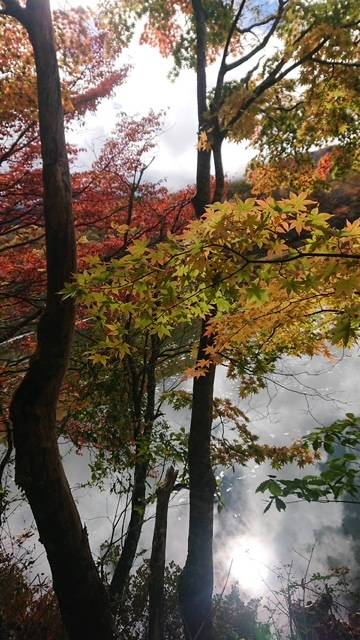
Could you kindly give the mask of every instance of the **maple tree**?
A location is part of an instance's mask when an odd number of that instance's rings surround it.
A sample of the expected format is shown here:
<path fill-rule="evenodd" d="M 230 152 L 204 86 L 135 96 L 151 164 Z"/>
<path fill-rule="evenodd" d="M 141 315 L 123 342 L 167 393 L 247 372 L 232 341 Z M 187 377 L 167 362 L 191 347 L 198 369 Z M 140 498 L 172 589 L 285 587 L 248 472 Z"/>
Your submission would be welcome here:
<path fill-rule="evenodd" d="M 88 171 L 73 171 L 73 203 L 80 269 L 86 256 L 93 255 L 111 256 L 121 254 L 132 239 L 144 235 L 155 238 L 165 234 L 168 229 L 180 229 L 191 214 L 191 192 L 187 190 L 177 194 L 170 194 L 163 186 L 150 184 L 143 176 L 160 122 L 160 116 L 151 113 L 145 118 L 129 118 L 122 114 L 112 137 L 106 143 L 101 153 Z M 42 223 L 41 176 L 40 170 L 36 168 L 39 148 L 25 149 L 29 157 L 26 164 L 22 153 L 16 155 L 16 160 L 2 176 L 4 184 L 16 186 L 3 190 L 4 206 L 2 213 L 3 228 L 2 245 L 0 251 L 0 264 L 4 278 L 0 294 L 3 301 L 1 313 L 1 344 L 7 361 L 3 369 L 4 397 L 9 394 L 24 366 L 24 355 L 30 353 L 34 340 L 33 326 L 43 309 L 44 301 L 43 291 L 45 272 L 44 235 Z M 76 160 L 77 150 L 72 147 L 72 159 Z M 81 316 L 77 325 L 79 329 L 84 325 Z M 23 352 L 19 360 L 20 347 Z"/>
<path fill-rule="evenodd" d="M 87 257 L 97 255 L 109 259 L 115 255 L 122 255 L 128 244 L 143 234 L 153 242 L 166 234 L 167 229 L 180 230 L 191 215 L 191 189 L 172 195 L 163 187 L 149 183 L 143 176 L 160 122 L 160 116 L 150 113 L 147 118 L 130 118 L 122 114 L 112 137 L 105 144 L 99 156 L 89 171 L 73 173 L 73 205 L 78 246 L 79 270 L 83 268 Z M 19 248 L 19 230 L 15 229 L 15 241 L 4 246 L 2 262 L 9 286 L 4 292 L 7 302 L 4 312 L 9 311 L 3 319 L 4 326 L 3 345 L 8 361 L 4 372 L 4 392 L 14 386 L 23 367 L 24 352 L 18 357 L 20 345 L 30 353 L 33 342 L 29 321 L 41 313 L 43 304 L 41 272 L 45 270 L 45 256 L 41 247 L 42 235 L 41 230 L 34 243 L 28 237 Z M 117 592 L 121 592 L 125 586 L 135 555 L 144 515 L 140 510 L 139 502 L 145 504 L 145 497 L 148 461 L 144 459 L 142 425 L 138 418 L 135 422 L 133 437 L 138 443 L 137 453 L 119 448 L 118 429 L 107 425 L 107 436 L 103 436 L 102 451 L 107 447 L 117 461 L 123 456 L 122 466 L 133 466 L 136 459 L 132 517 L 122 562 L 116 575 Z M 76 374 L 66 380 L 61 398 L 70 397 L 72 407 L 77 404 L 77 415 L 70 421 L 67 416 L 68 406 L 62 401 L 57 415 L 66 416 L 66 431 L 77 444 L 89 444 L 94 437 L 99 444 L 102 436 L 88 428 L 91 411 L 79 411 L 79 384 L 82 397 L 85 391 L 84 378 L 84 366 L 80 364 L 83 352 L 80 347 L 71 367 L 76 369 Z M 135 416 L 141 414 L 142 396 L 137 380 L 131 375 L 133 390 L 129 392 L 136 401 L 132 408 Z M 39 176 L 38 172 L 31 172 L 19 185 L 19 192 L 16 197 L 31 207 L 27 192 L 21 190 Z M 129 420 L 126 431 L 130 431 L 134 424 L 133 416 L 126 413 L 119 397 L 122 411 L 122 424 Z M 38 311 L 30 317 L 21 317 L 29 304 L 36 299 Z M 87 323 L 81 311 L 77 326 L 82 337 L 87 333 Z M 154 389 L 147 402 L 154 405 Z M 152 422 L 149 408 L 147 420 L 149 430 Z M 140 366 L 134 360 L 128 371 Z M 23 259 L 26 268 L 19 268 L 19 259 Z M 99 417 L 94 411 L 92 417 L 98 425 Z M 10 228 L 12 214 L 10 209 L 8 223 Z M 8 180 L 14 179 L 14 174 L 9 172 Z M 22 336 L 25 325 L 28 335 Z M 41 216 L 41 201 L 37 215 Z M 93 403 L 95 394 L 86 389 L 91 394 Z M 119 570 L 123 576 L 119 582 Z M 101 401 L 105 391 L 103 387 Z"/>
<path fill-rule="evenodd" d="M 113 638 L 113 626 L 106 593 L 97 573 L 88 542 L 63 469 L 57 443 L 56 422 L 56 405 L 70 350 L 75 319 L 74 306 L 71 301 L 62 301 L 59 292 L 76 269 L 76 253 L 70 178 L 64 132 L 64 121 L 59 72 L 49 3 L 45 0 L 35 2 L 29 0 L 24 7 L 17 2 L 4 0 L 0 16 L 16 19 L 25 29 L 31 43 L 35 61 L 42 167 L 44 221 L 46 241 L 46 267 L 47 271 L 46 304 L 37 329 L 37 346 L 24 377 L 13 396 L 10 411 L 16 454 L 15 464 L 16 482 L 23 490 L 30 504 L 52 571 L 55 591 L 58 598 L 62 617 L 70 637 L 74 638 L 85 632 L 90 637 Z"/>
<path fill-rule="evenodd" d="M 164 55 L 173 54 L 175 67 L 188 66 L 195 69 L 197 74 L 198 148 L 196 191 L 194 202 L 195 215 L 200 219 L 211 200 L 220 201 L 224 198 L 224 172 L 222 160 L 222 145 L 225 137 L 239 140 L 252 138 L 261 127 L 268 132 L 266 116 L 273 117 L 273 112 L 267 112 L 266 105 L 274 99 L 276 107 L 278 95 L 285 92 L 291 111 L 298 98 L 287 79 L 299 68 L 305 85 L 309 84 L 309 77 L 313 76 L 317 87 L 328 90 L 326 75 L 332 73 L 333 67 L 345 66 L 355 76 L 352 56 L 356 54 L 357 40 L 356 29 L 360 19 L 356 2 L 344 2 L 340 7 L 332 0 L 314 3 L 302 3 L 278 0 L 276 7 L 262 9 L 251 1 L 231 2 L 195 0 L 191 3 L 143 2 L 103 3 L 115 29 L 134 25 L 133 17 L 147 17 L 141 40 L 159 47 Z M 212 348 L 213 336 L 205 335 L 206 315 L 204 319 L 197 360 L 208 361 L 207 374 L 194 381 L 188 460 L 190 476 L 190 519 L 188 555 L 180 585 L 180 594 L 187 637 L 211 638 L 212 542 L 214 481 L 210 464 L 211 410 L 215 369 L 213 361 L 209 360 L 207 350 Z M 331 140 L 339 134 L 349 133 L 348 141 L 357 131 L 356 97 L 340 107 L 347 118 L 351 107 L 355 113 L 348 118 L 350 125 L 345 127 L 341 115 L 335 125 L 333 116 L 329 117 L 330 129 L 317 131 L 314 127 L 306 133 L 308 147 L 318 141 Z M 210 96 L 207 90 L 207 63 L 218 54 L 220 58 L 216 83 Z M 210 158 L 212 154 L 215 168 L 215 190 L 211 195 L 210 176 Z M 226 78 L 233 71 L 239 72 L 240 79 L 228 82 Z M 276 53 L 268 52 L 273 38 L 277 38 Z M 311 102 L 312 90 L 306 95 L 307 86 L 301 97 Z M 304 119 L 308 119 L 308 111 L 303 109 Z M 262 109 L 266 113 L 261 121 Z M 320 92 L 323 101 L 325 92 Z"/>
<path fill-rule="evenodd" d="M 199 145 L 205 153 L 213 151 L 218 188 L 214 199 L 221 199 L 223 188 L 221 145 L 225 137 L 236 141 L 250 140 L 260 153 L 257 162 L 267 162 L 291 157 L 309 164 L 308 152 L 313 145 L 339 144 L 339 152 L 332 161 L 338 166 L 358 166 L 358 70 L 359 66 L 357 29 L 359 20 L 357 3 L 350 1 L 322 0 L 316 3 L 291 1 L 279 2 L 269 8 L 259 7 L 258 3 L 249 1 L 231 3 L 219 1 L 199 2 L 123 2 L 119 5 L 107 0 L 103 5 L 116 32 L 121 33 L 125 25 L 132 30 L 138 18 L 147 17 L 140 41 L 158 47 L 164 56 L 173 55 L 175 72 L 187 67 L 197 70 L 198 77 L 198 98 L 201 92 L 199 115 Z M 218 73 L 214 87 L 207 91 L 206 68 L 209 62 L 219 61 Z"/>
<path fill-rule="evenodd" d="M 23 27 L 17 20 L 1 21 L 0 56 L 2 72 L 0 82 L 2 96 L 0 126 L 0 163 L 1 167 L 0 184 L 1 203 L 0 222 L 0 257 L 2 280 L 0 291 L 1 306 L 0 329 L 2 347 L 5 351 L 7 362 L 1 369 L 2 383 L 2 404 L 5 411 L 10 396 L 24 370 L 25 357 L 18 362 L 19 349 L 23 351 L 22 356 L 29 355 L 34 344 L 34 328 L 43 308 L 46 267 L 45 262 L 40 143 L 37 111 L 36 78 L 31 46 Z M 91 13 L 80 8 L 66 12 L 54 11 L 55 35 L 59 45 L 59 57 L 62 67 L 62 87 L 66 105 L 65 121 L 68 128 L 73 127 L 87 113 L 94 110 L 101 99 L 111 94 L 114 88 L 126 79 L 129 67 L 117 65 L 109 36 L 101 24 Z M 77 152 L 76 148 L 71 148 L 71 155 L 74 162 Z"/>
<path fill-rule="evenodd" d="M 90 259 L 87 267 L 74 283 L 67 286 L 66 295 L 76 294 L 95 324 L 101 327 L 102 335 L 88 354 L 96 353 L 104 366 L 113 357 L 123 359 L 135 349 L 126 326 L 128 313 L 137 330 L 145 330 L 161 339 L 170 335 L 178 325 L 190 325 L 198 318 L 208 318 L 206 334 L 213 337 L 213 343 L 206 348 L 207 358 L 200 360 L 187 374 L 203 378 L 210 364 L 227 362 L 246 379 L 247 353 L 250 365 L 255 356 L 255 349 L 250 348 L 253 341 L 263 356 L 276 357 L 285 353 L 295 355 L 329 354 L 329 344 L 349 345 L 357 339 L 359 328 L 358 302 L 357 298 L 360 224 L 358 220 L 339 229 L 332 225 L 332 216 L 318 211 L 306 197 L 292 195 L 290 199 L 277 202 L 270 198 L 263 201 L 246 200 L 212 205 L 200 220 L 190 223 L 184 232 L 152 247 L 147 240 L 136 240 L 126 255 L 105 265 L 99 258 Z"/>
<path fill-rule="evenodd" d="M 206 347 L 205 358 L 196 360 L 195 367 L 187 372 L 198 380 L 206 378 L 209 368 L 220 363 L 228 363 L 230 375 L 240 376 L 242 394 L 254 391 L 281 355 L 329 354 L 329 342 L 347 344 L 356 339 L 359 331 L 357 294 L 358 274 L 353 269 L 359 259 L 359 221 L 339 229 L 332 225 L 332 216 L 320 212 L 304 197 L 292 196 L 289 200 L 239 201 L 213 205 L 200 220 L 190 223 L 183 233 L 153 246 L 148 240 L 135 240 L 124 257 L 104 263 L 98 258 L 91 258 L 83 273 L 66 289 L 66 295 L 77 295 L 93 325 L 97 341 L 88 352 L 89 359 L 106 368 L 114 366 L 114 360 L 126 363 L 128 358 L 134 358 L 138 347 L 132 336 L 145 332 L 163 341 L 171 338 L 180 326 L 192 326 L 198 319 L 207 318 L 207 334 L 213 338 L 211 345 Z M 300 465 L 313 462 L 312 453 L 300 443 L 286 449 L 259 445 L 244 424 L 239 424 L 239 441 L 211 438 L 210 447 L 211 465 L 243 464 L 252 457 L 259 463 L 268 457 L 276 468 L 295 458 Z M 192 405 L 194 398 L 174 395 L 180 406 Z M 229 408 L 224 407 L 219 414 L 237 421 Z M 277 507 L 284 508 L 281 499 L 277 496 Z"/>
<path fill-rule="evenodd" d="M 79 243 L 79 266 L 81 270 L 85 256 L 94 255 L 111 256 L 123 253 L 128 243 L 138 236 L 145 235 L 154 238 L 165 236 L 167 229 L 180 229 L 191 212 L 191 191 L 185 190 L 179 194 L 169 194 L 165 188 L 145 181 L 143 176 L 160 122 L 160 116 L 151 113 L 145 119 L 131 118 L 122 113 L 111 140 L 107 141 L 92 168 L 87 171 L 73 173 L 73 203 L 76 231 Z M 46 266 L 42 244 L 43 236 L 42 227 L 41 174 L 37 168 L 39 149 L 37 144 L 13 152 L 14 159 L 4 174 L 4 192 L 5 197 L 4 224 L 11 240 L 4 244 L 2 262 L 6 278 L 3 293 L 6 304 L 3 310 L 3 344 L 8 363 L 4 371 L 4 397 L 17 384 L 17 380 L 23 369 L 24 353 L 18 358 L 19 348 L 26 349 L 29 356 L 34 342 L 31 323 L 42 313 L 44 302 L 42 292 L 44 284 L 42 275 Z M 146 473 L 147 463 L 138 459 L 138 475 L 142 481 L 135 482 L 133 516 L 140 521 L 138 528 L 131 523 L 129 539 L 129 546 L 133 548 L 127 560 L 123 584 L 132 565 L 143 518 L 139 511 L 139 490 L 145 494 Z M 64 395 L 72 388 L 72 399 L 76 401 L 79 395 L 73 391 L 78 383 L 78 377 L 73 386 L 67 384 Z M 76 422 L 77 433 L 72 433 L 73 439 L 79 441 L 81 429 Z M 81 316 L 77 326 L 87 328 Z M 141 401 L 140 396 L 134 410 L 138 412 Z M 77 149 L 71 148 L 72 157 L 76 158 Z M 21 213 L 17 213 L 17 205 L 21 201 Z M 35 301 L 37 310 L 34 314 L 31 309 Z M 15 189 L 5 189 L 8 184 L 15 185 Z M 92 92 L 93 101 L 97 99 L 98 93 Z M 25 313 L 29 306 L 31 312 L 28 317 Z M 22 336 L 24 330 L 31 335 Z M 68 117 L 73 117 L 73 110 Z"/>

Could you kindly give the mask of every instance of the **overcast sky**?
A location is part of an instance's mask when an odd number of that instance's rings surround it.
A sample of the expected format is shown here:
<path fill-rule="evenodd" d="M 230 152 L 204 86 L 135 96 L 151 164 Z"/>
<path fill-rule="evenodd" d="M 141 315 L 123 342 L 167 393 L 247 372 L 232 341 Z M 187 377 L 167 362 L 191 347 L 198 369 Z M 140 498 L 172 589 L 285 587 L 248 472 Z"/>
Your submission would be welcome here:
<path fill-rule="evenodd" d="M 194 183 L 196 166 L 196 147 L 197 115 L 195 73 L 188 70 L 182 71 L 176 81 L 171 81 L 167 78 L 172 65 L 170 58 L 165 60 L 157 50 L 145 45 L 140 46 L 136 40 L 121 56 L 121 61 L 130 63 L 133 67 L 127 82 L 116 90 L 114 97 L 109 100 L 104 100 L 95 114 L 87 116 L 85 126 L 71 136 L 71 140 L 85 148 L 89 151 L 80 157 L 84 169 L 98 151 L 113 127 L 118 113 L 123 110 L 130 115 L 146 115 L 151 108 L 155 111 L 166 110 L 164 129 L 158 140 L 158 148 L 155 160 L 148 171 L 148 178 L 156 181 L 165 179 L 169 188 L 174 189 Z M 224 167 L 229 177 L 238 177 L 242 175 L 247 164 L 253 153 L 245 144 L 237 144 L 225 142 L 223 149 Z M 89 2 L 53 0 L 52 7 L 76 6 L 80 5 L 96 7 L 96 1 Z M 216 64 L 208 70 L 209 89 L 216 78 Z"/>

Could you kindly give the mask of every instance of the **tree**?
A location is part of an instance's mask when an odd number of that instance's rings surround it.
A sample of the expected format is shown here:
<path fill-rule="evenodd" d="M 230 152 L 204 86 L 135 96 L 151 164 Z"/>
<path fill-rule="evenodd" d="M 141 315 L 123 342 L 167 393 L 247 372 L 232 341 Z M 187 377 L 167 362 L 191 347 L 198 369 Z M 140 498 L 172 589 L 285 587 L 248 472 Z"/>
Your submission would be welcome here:
<path fill-rule="evenodd" d="M 161 2 L 132 3 L 124 2 L 121 6 L 108 2 L 104 3 L 116 29 L 128 18 L 146 16 L 147 21 L 143 35 L 143 41 L 159 44 L 164 55 L 173 54 L 176 67 L 186 65 L 197 70 L 198 144 L 196 187 L 194 202 L 195 217 L 200 218 L 211 200 L 220 201 L 224 198 L 224 173 L 221 150 L 224 138 L 247 139 L 255 133 L 261 111 L 270 92 L 286 90 L 288 76 L 298 69 L 303 69 L 307 79 L 315 66 L 320 65 L 323 73 L 337 65 L 354 68 L 352 60 L 352 40 L 359 16 L 355 3 L 346 2 L 338 9 L 332 1 L 313 4 L 279 0 L 276 7 L 263 12 L 254 4 L 245 0 L 239 3 L 195 0 L 191 4 L 180 1 L 175 3 Z M 187 637 L 211 638 L 212 542 L 214 482 L 210 461 L 210 447 L 212 406 L 215 365 L 209 358 L 215 335 L 205 334 L 206 322 L 210 319 L 205 316 L 198 348 L 198 361 L 208 361 L 206 375 L 194 379 L 193 400 L 188 459 L 190 482 L 190 516 L 188 556 L 180 584 L 180 594 Z M 221 57 L 216 84 L 211 97 L 207 91 L 207 65 L 209 58 L 219 52 Z M 255 65 L 250 70 L 245 71 L 239 81 L 225 82 L 228 73 L 241 68 L 250 61 Z M 277 53 L 259 59 L 274 36 L 281 37 L 282 43 Z M 215 167 L 215 188 L 212 196 L 210 185 L 210 158 L 212 153 Z M 334 128 L 327 132 L 329 138 L 334 139 Z M 321 142 L 325 137 L 321 131 Z M 308 100 L 313 96 L 310 90 Z M 181 22 L 185 20 L 185 30 Z"/>
<path fill-rule="evenodd" d="M 85 633 L 88 638 L 113 638 L 112 621 L 105 591 L 97 573 L 88 542 L 86 530 L 83 528 L 62 467 L 56 439 L 56 405 L 70 350 L 74 325 L 74 305 L 71 300 L 63 301 L 58 293 L 76 270 L 76 255 L 71 196 L 71 187 L 65 142 L 59 74 L 49 4 L 47 0 L 36 2 L 28 0 L 25 8 L 15 1 L 4 0 L 2 14 L 17 19 L 27 30 L 34 52 L 36 69 L 43 176 L 47 263 L 47 292 L 46 307 L 38 326 L 37 347 L 26 374 L 12 400 L 11 413 L 16 453 L 16 482 L 24 490 L 36 520 L 41 540 L 44 544 L 52 571 L 55 591 L 59 601 L 61 613 L 70 638 L 76 638 Z"/>
<path fill-rule="evenodd" d="M 116 255 L 122 255 L 128 246 L 134 239 L 143 235 L 155 239 L 165 235 L 167 229 L 175 230 L 183 227 L 191 209 L 190 198 L 186 190 L 176 195 L 170 195 L 165 188 L 148 182 L 143 178 L 148 160 L 145 156 L 152 152 L 161 117 L 151 113 L 144 119 L 126 117 L 122 114 L 112 138 L 107 141 L 98 159 L 89 171 L 74 174 L 73 179 L 74 190 L 73 199 L 76 232 L 79 239 L 79 253 L 80 269 L 84 268 L 87 258 L 91 259 L 94 254 L 101 255 L 107 260 Z M 150 440 L 155 402 L 155 383 L 148 383 L 141 389 L 140 379 L 148 379 L 158 357 L 150 354 L 151 363 L 143 365 L 143 369 L 137 372 L 139 365 L 134 358 L 128 358 L 128 370 L 133 386 L 130 396 L 134 399 L 132 410 L 126 413 L 122 404 L 121 425 L 128 419 L 127 431 L 134 429 L 133 437 L 137 444 L 133 498 L 133 512 L 125 545 L 113 583 L 111 592 L 119 597 L 125 588 L 135 555 L 144 515 L 147 472 L 149 463 L 145 439 Z M 42 233 L 36 238 L 25 237 L 19 248 L 20 225 L 26 225 L 26 213 L 19 222 L 19 229 L 11 229 L 17 238 L 4 248 L 2 263 L 7 273 L 8 281 L 7 296 L 14 290 L 14 299 L 8 296 L 9 315 L 5 316 L 3 345 L 13 344 L 10 336 L 23 331 L 29 318 L 18 318 L 19 313 L 24 314 L 24 306 L 37 296 L 40 310 L 43 304 L 41 271 L 39 261 Z M 30 185 L 39 180 L 39 172 L 30 165 L 37 161 L 36 148 L 27 151 L 30 162 L 29 175 L 18 175 L 11 170 L 6 177 L 9 183 L 16 182 L 19 187 L 17 194 L 10 193 L 6 222 L 10 227 L 16 205 L 20 199 L 25 209 L 33 210 Z M 79 395 L 76 391 L 80 382 L 84 391 L 84 367 L 75 355 L 72 365 L 72 374 L 66 378 L 60 401 L 60 411 L 67 429 L 69 425 L 67 412 L 78 400 Z M 78 416 L 72 416 L 70 436 L 78 443 L 85 444 Z M 123 455 L 122 466 L 126 463 L 133 465 L 123 448 L 119 448 L 117 439 L 117 450 L 113 453 L 117 460 Z M 86 334 L 86 325 L 81 314 L 78 323 L 82 328 L 80 343 Z M 9 356 L 8 372 L 4 371 L 4 377 L 14 372 L 15 357 L 12 363 Z M 144 425 L 142 411 L 143 402 L 147 403 L 148 408 L 145 412 L 146 433 L 141 433 Z M 35 206 L 41 210 L 40 185 L 37 185 L 38 192 Z M 18 296 L 21 284 L 25 280 L 29 289 Z M 21 334 L 14 350 L 18 355 L 20 343 L 24 344 Z M 26 267 L 19 270 L 19 250 Z M 111 449 L 109 432 L 104 446 Z M 41 267 L 45 267 L 44 257 L 41 253 Z M 15 381 L 7 381 L 8 389 Z M 97 444 L 101 443 L 97 432 Z M 87 441 L 92 440 L 88 432 Z M 120 437 L 125 441 L 125 434 Z"/>
<path fill-rule="evenodd" d="M 329 341 L 346 345 L 357 338 L 359 329 L 358 318 L 357 279 L 351 268 L 358 263 L 359 220 L 340 229 L 332 225 L 332 217 L 319 212 L 305 196 L 294 196 L 278 203 L 271 199 L 257 203 L 253 200 L 212 205 L 200 220 L 192 222 L 180 237 L 173 236 L 153 247 L 149 241 L 136 240 L 123 258 L 104 263 L 96 259 L 74 284 L 67 286 L 66 295 L 76 295 L 92 320 L 98 339 L 89 355 L 107 368 L 115 356 L 124 363 L 136 353 L 133 337 L 141 330 L 162 340 L 168 335 L 170 340 L 179 327 L 192 326 L 197 318 L 207 319 L 206 332 L 213 342 L 206 350 L 206 358 L 196 360 L 195 365 L 188 373 L 198 380 L 205 379 L 210 366 L 227 363 L 230 375 L 241 377 L 243 394 L 251 392 L 262 382 L 281 355 L 329 354 Z M 218 458 L 222 464 L 240 462 L 254 457 L 258 462 L 270 457 L 274 466 L 280 466 L 289 459 L 298 461 L 301 465 L 314 460 L 312 452 L 297 442 L 292 449 L 259 446 L 243 424 L 238 427 L 243 441 L 210 443 L 210 469 Z M 177 401 L 193 404 L 193 397 L 184 397 L 182 392 Z M 275 503 L 280 510 L 284 505 L 277 492 Z M 229 417 L 231 408 L 222 407 L 222 415 Z M 270 488 L 278 485 L 272 478 Z"/>
<path fill-rule="evenodd" d="M 268 626 L 258 621 L 258 600 L 251 600 L 245 603 L 242 599 L 238 585 L 233 583 L 225 593 L 214 596 L 213 604 L 215 613 L 214 618 L 214 631 L 218 640 L 229 640 L 229 638 L 247 637 L 251 640 L 261 637 L 265 640 L 270 640 L 271 636 Z M 124 640 L 137 640 L 146 634 L 148 627 L 148 612 L 149 566 L 145 561 L 131 577 L 129 588 L 120 619 L 120 632 Z M 184 636 L 178 598 L 177 585 L 181 569 L 172 562 L 165 569 L 164 592 L 165 626 L 163 640 L 183 640 Z"/>
<path fill-rule="evenodd" d="M 157 490 L 157 501 L 155 522 L 151 556 L 149 565 L 150 569 L 149 588 L 149 640 L 162 640 L 164 636 L 164 580 L 167 526 L 167 519 L 169 499 L 174 487 L 178 472 L 173 467 L 169 467 L 166 473 L 164 482 L 160 484 Z"/>
<path fill-rule="evenodd" d="M 0 291 L 1 306 L 0 319 L 0 342 L 4 358 L 1 368 L 2 383 L 1 400 L 5 417 L 9 401 L 24 371 L 26 359 L 35 347 L 35 325 L 45 305 L 44 297 L 46 266 L 45 262 L 41 163 L 37 101 L 36 77 L 30 41 L 24 35 L 24 28 L 17 20 L 1 20 L 0 57 L 3 70 L 0 81 L 0 89 L 3 97 L 0 116 L 0 161 L 1 167 L 0 186 L 1 200 L 0 267 L 3 276 Z M 128 68 L 116 64 L 109 37 L 100 21 L 87 11 L 75 9 L 68 12 L 54 11 L 54 27 L 62 73 L 62 88 L 65 105 L 65 125 L 71 129 L 87 112 L 94 110 L 101 99 L 111 94 L 112 90 L 126 78 Z M 73 198 L 78 207 L 75 213 L 79 227 L 84 224 L 79 203 L 79 196 L 86 196 L 85 184 L 76 175 Z M 70 159 L 74 161 L 79 150 L 69 146 Z M 0 417 L 2 431 L 6 426 Z M 84 249 L 81 244 L 80 261 Z M 21 48 L 22 56 L 17 55 Z"/>

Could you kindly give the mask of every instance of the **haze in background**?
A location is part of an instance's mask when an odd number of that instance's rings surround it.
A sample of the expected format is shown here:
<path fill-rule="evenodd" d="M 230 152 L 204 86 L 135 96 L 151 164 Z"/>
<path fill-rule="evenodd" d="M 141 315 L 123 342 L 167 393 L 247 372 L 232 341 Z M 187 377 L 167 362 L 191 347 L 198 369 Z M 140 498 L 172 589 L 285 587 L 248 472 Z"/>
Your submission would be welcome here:
<path fill-rule="evenodd" d="M 284 565 L 292 562 L 300 577 L 304 573 L 308 558 L 314 545 L 311 572 L 319 571 L 325 573 L 329 567 L 356 566 L 355 560 L 359 550 L 356 544 L 356 532 L 344 526 L 344 517 L 360 515 L 360 505 L 292 503 L 285 512 L 278 513 L 274 507 L 264 515 L 265 500 L 263 495 L 255 493 L 256 487 L 271 473 L 290 478 L 313 472 L 311 466 L 302 471 L 290 464 L 284 471 L 274 472 L 268 464 L 258 466 L 250 462 L 247 467 L 237 467 L 234 473 L 218 469 L 218 476 L 222 478 L 222 492 L 225 506 L 219 513 L 215 512 L 215 576 L 217 590 L 222 589 L 231 565 L 229 584 L 238 579 L 245 599 L 265 594 L 278 584 L 278 575 Z M 277 444 L 289 444 L 318 425 L 329 424 L 349 411 L 359 415 L 358 382 L 359 353 L 345 354 L 336 364 L 320 358 L 285 359 L 271 382 L 268 389 L 246 401 L 240 401 L 236 383 L 227 379 L 224 369 L 218 367 L 215 396 L 229 397 L 243 409 L 250 419 L 249 427 L 260 436 L 262 442 Z M 67 446 L 63 446 L 65 469 L 74 492 L 82 520 L 86 524 L 92 549 L 97 555 L 100 545 L 109 537 L 117 500 L 108 487 L 103 491 L 93 488 L 77 488 L 89 480 L 88 453 L 77 454 Z M 183 565 L 187 550 L 188 504 L 187 490 L 173 496 L 170 504 L 167 552 L 167 560 Z M 150 555 L 154 508 L 150 506 L 138 550 L 146 549 L 146 553 L 138 559 L 136 567 Z M 12 527 L 20 533 L 32 520 L 28 507 L 24 505 L 12 518 Z M 168 412 L 168 418 L 175 428 L 182 426 L 188 427 L 190 420 L 189 412 Z M 35 568 L 47 572 L 47 562 L 40 546 L 36 545 L 40 556 Z"/>

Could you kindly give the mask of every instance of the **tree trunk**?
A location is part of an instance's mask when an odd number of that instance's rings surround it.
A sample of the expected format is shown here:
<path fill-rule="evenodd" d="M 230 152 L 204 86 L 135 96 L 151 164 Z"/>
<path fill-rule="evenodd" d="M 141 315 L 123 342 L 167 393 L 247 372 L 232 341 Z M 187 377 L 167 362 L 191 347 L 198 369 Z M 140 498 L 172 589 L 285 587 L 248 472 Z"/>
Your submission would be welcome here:
<path fill-rule="evenodd" d="M 213 389 L 215 373 L 215 366 L 211 366 L 207 375 L 194 380 L 193 389 L 192 414 L 190 428 L 188 460 L 190 487 L 190 512 L 188 546 L 187 560 L 180 580 L 179 591 L 181 610 L 184 624 L 185 636 L 187 640 L 209 640 L 213 638 L 212 621 L 213 565 L 213 511 L 215 487 L 215 481 L 211 465 L 210 452 L 211 432 L 213 405 Z M 202 336 L 199 349 L 198 360 L 205 357 L 204 351 L 208 342 L 206 337 Z"/>
<path fill-rule="evenodd" d="M 62 301 L 60 293 L 76 268 L 76 256 L 71 197 L 71 187 L 65 143 L 60 83 L 53 34 L 49 0 L 28 0 L 25 9 L 12 0 L 4 3 L 9 15 L 17 17 L 26 27 L 34 50 L 37 74 L 40 131 L 43 166 L 44 205 L 47 261 L 47 292 L 46 309 L 38 324 L 37 347 L 30 361 L 29 368 L 12 401 L 11 409 L 16 455 L 16 482 L 24 491 L 31 507 L 39 532 L 40 540 L 45 547 L 52 573 L 54 589 L 58 598 L 62 617 L 70 639 L 109 640 L 113 638 L 112 620 L 107 595 L 98 575 L 90 550 L 86 528 L 82 526 L 62 465 L 57 442 L 56 419 L 56 406 L 71 347 L 74 323 L 74 303 L 70 300 Z"/>
<path fill-rule="evenodd" d="M 146 482 L 149 469 L 149 456 L 146 454 L 151 437 L 155 414 L 156 378 L 156 368 L 159 351 L 159 339 L 155 336 L 151 336 L 151 356 L 147 365 L 146 382 L 146 407 L 144 419 L 145 424 L 142 431 L 141 426 L 141 407 L 134 405 L 134 413 L 138 415 L 139 427 L 140 431 L 136 438 L 136 446 L 134 478 L 134 484 L 131 503 L 131 514 L 124 545 L 110 585 L 110 592 L 111 598 L 116 604 L 116 608 L 120 607 L 123 600 L 131 569 L 135 559 L 144 519 L 146 504 Z M 134 403 L 141 403 L 141 397 L 134 393 Z"/>
<path fill-rule="evenodd" d="M 116 604 L 117 609 L 121 608 L 129 578 L 130 572 L 134 562 L 144 520 L 146 496 L 146 482 L 149 465 L 147 461 L 140 461 L 136 463 L 134 474 L 134 484 L 131 502 L 131 515 L 126 534 L 124 545 L 111 582 L 110 589 L 110 597 Z"/>
<path fill-rule="evenodd" d="M 157 501 L 155 522 L 150 563 L 149 602 L 149 627 L 148 640 L 163 640 L 164 634 L 164 577 L 166 550 L 167 524 L 168 510 L 169 501 L 178 473 L 172 466 L 167 470 L 164 482 L 161 483 L 157 491 Z"/>
<path fill-rule="evenodd" d="M 211 465 L 210 452 L 215 366 L 210 366 L 208 373 L 204 376 L 194 380 L 193 387 L 192 410 L 189 439 L 188 462 L 190 490 L 190 506 L 188 548 L 186 563 L 179 582 L 179 594 L 180 606 L 186 640 L 213 640 L 212 613 L 213 570 L 213 514 L 215 482 Z M 210 123 L 207 117 L 206 72 L 206 46 L 207 41 L 206 18 L 201 0 L 193 0 L 192 4 L 196 25 L 197 49 L 197 88 L 199 131 L 209 128 Z M 210 202 L 210 152 L 198 151 L 196 187 L 197 191 L 194 201 L 195 214 L 198 219 L 203 215 L 205 208 Z M 207 359 L 206 348 L 209 344 L 209 340 L 204 334 L 207 322 L 203 321 L 197 359 Z"/>
<path fill-rule="evenodd" d="M 211 126 L 207 116 L 208 107 L 207 102 L 206 57 L 207 36 L 206 25 L 206 17 L 201 0 L 194 0 L 192 3 L 196 26 L 197 52 L 197 64 L 196 68 L 197 80 L 198 132 L 206 131 Z M 210 150 L 199 150 L 197 154 L 196 193 L 193 201 L 196 217 L 200 218 L 203 215 L 205 208 L 210 202 L 210 164 L 211 154 Z"/>
<path fill-rule="evenodd" d="M 213 136 L 214 140 L 213 145 L 213 153 L 215 169 L 215 189 L 213 197 L 213 202 L 221 202 L 224 197 L 225 181 L 223 165 L 222 158 L 222 144 L 223 140 L 221 132 L 218 129 L 218 123 L 216 123 L 215 128 L 215 132 Z"/>

